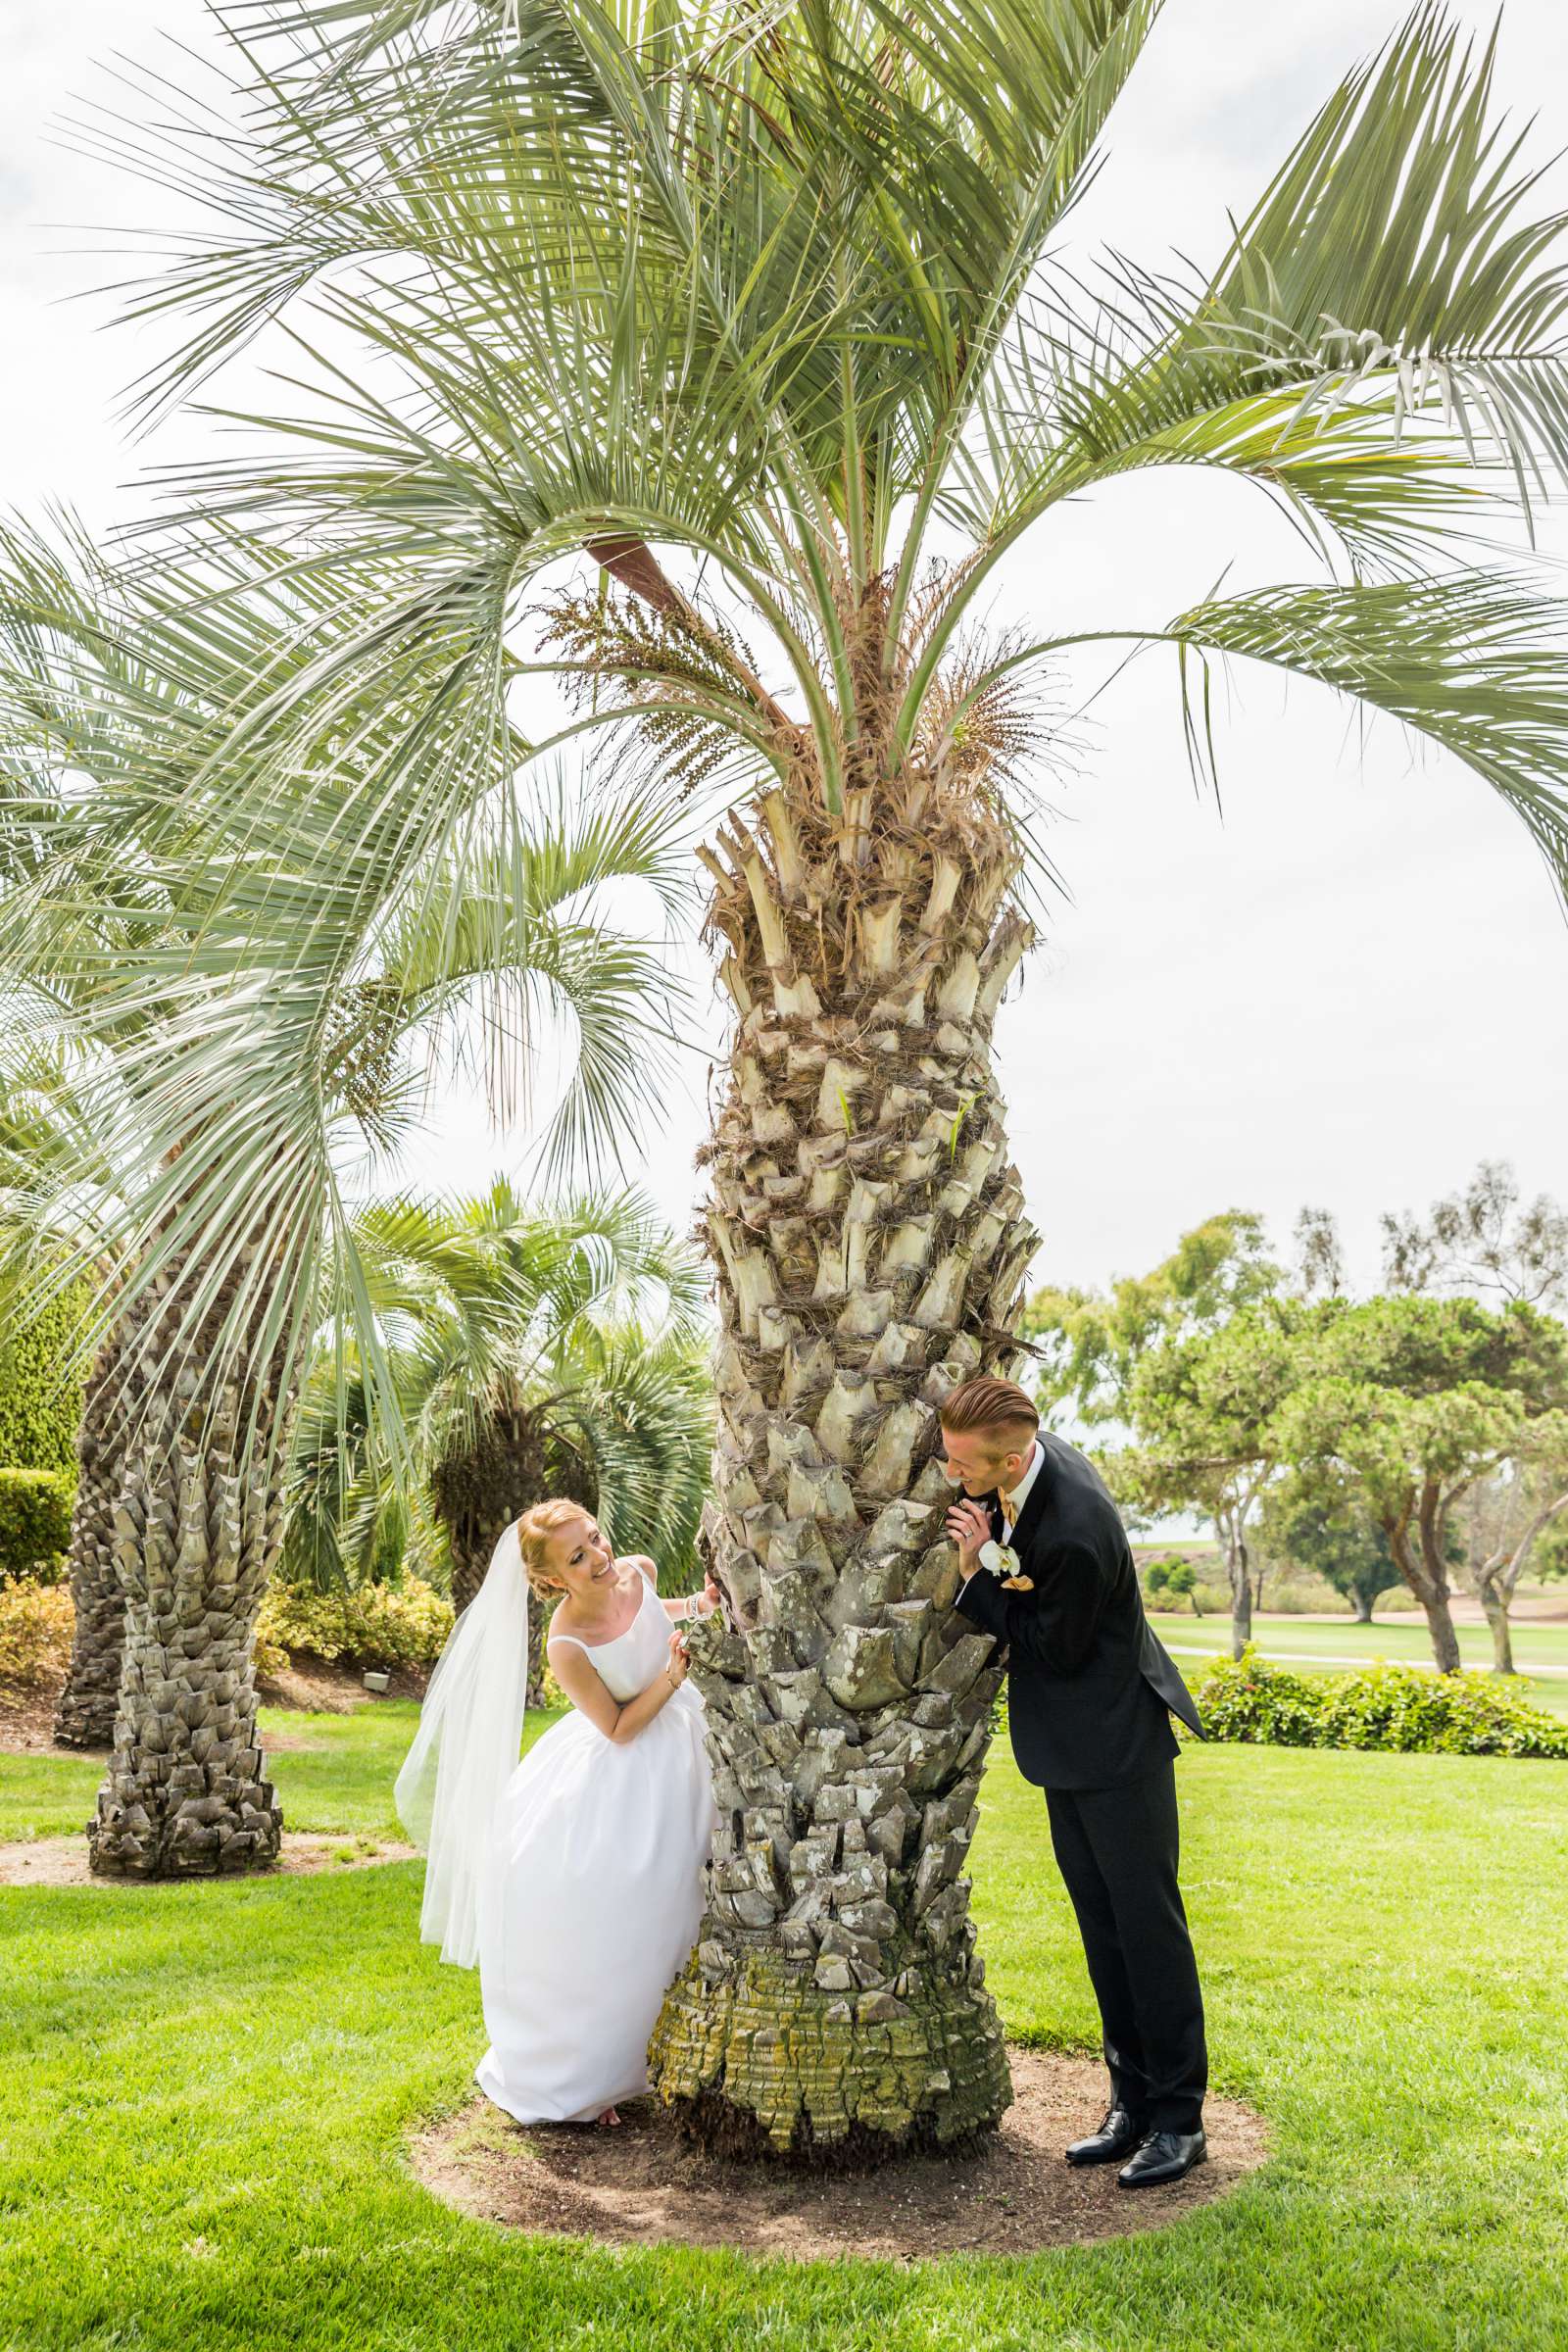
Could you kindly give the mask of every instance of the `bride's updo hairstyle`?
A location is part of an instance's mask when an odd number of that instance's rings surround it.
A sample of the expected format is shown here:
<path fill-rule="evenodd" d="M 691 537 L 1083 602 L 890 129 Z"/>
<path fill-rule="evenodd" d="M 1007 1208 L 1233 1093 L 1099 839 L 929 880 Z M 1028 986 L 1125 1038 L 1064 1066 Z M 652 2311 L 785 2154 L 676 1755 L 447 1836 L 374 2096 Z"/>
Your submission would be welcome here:
<path fill-rule="evenodd" d="M 542 1600 L 554 1600 L 565 1590 L 564 1586 L 549 1574 L 546 1562 L 549 1538 L 573 1518 L 588 1518 L 592 1516 L 587 1506 L 569 1499 L 557 1497 L 545 1500 L 532 1506 L 521 1514 L 516 1523 L 519 1546 L 530 1591 Z"/>

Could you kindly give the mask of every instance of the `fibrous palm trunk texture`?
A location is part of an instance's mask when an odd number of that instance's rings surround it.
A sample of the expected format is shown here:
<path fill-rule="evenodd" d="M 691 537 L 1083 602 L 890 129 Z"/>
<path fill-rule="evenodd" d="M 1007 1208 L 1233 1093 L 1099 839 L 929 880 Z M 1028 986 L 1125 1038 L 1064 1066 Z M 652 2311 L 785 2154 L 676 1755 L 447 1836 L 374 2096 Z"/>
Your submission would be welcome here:
<path fill-rule="evenodd" d="M 436 1463 L 430 1484 L 436 1511 L 446 1529 L 452 1564 L 453 1608 L 460 1613 L 476 1596 L 501 1535 L 523 1511 L 552 1492 L 545 1432 L 538 1416 L 516 1400 L 495 1403 L 486 1409 L 469 1445 Z M 527 1705 L 544 1704 L 544 1638 L 549 1611 L 530 1593 Z M 558 1490 L 581 1500 L 568 1477 Z"/>
<path fill-rule="evenodd" d="M 124 1596 L 113 1551 L 113 1515 L 118 1488 L 123 1421 L 118 1410 L 118 1350 L 112 1339 L 100 1355 L 87 1382 L 77 1442 L 78 1476 L 69 1546 L 70 1583 L 74 1616 L 72 1656 L 57 1711 L 54 1739 L 62 1744 L 89 1748 L 110 1746 L 113 1736 L 123 1653 Z"/>
<path fill-rule="evenodd" d="M 975 1945 L 964 1866 L 1001 1668 L 992 1640 L 951 1614 L 957 1561 L 944 1525 L 952 1494 L 936 1458 L 939 1402 L 958 1380 L 1016 1361 L 1009 1328 L 1032 1249 L 990 1056 L 993 1017 L 1030 930 L 1005 900 L 1019 861 L 1011 838 L 981 798 L 935 771 L 875 792 L 852 791 L 843 818 L 825 814 L 817 792 L 777 790 L 719 835 L 712 920 L 728 944 L 720 971 L 737 1016 L 727 1091 L 710 1152 L 710 1231 L 723 1322 L 715 1358 L 719 1424 L 705 1542 L 728 1607 L 692 1633 L 693 1673 L 705 1699 L 719 1816 L 699 1939 L 657 2023 L 650 2053 L 657 2089 L 705 2144 L 850 2166 L 917 2146 L 954 2146 L 994 2126 L 1012 2098 L 1000 2024 Z"/>
<path fill-rule="evenodd" d="M 227 1874 L 270 1866 L 278 1856 L 282 1821 L 259 1742 L 252 1653 L 256 1617 L 281 1544 L 284 1437 L 293 1399 L 280 1388 L 275 1353 L 218 1344 L 233 1294 L 221 1287 L 185 1349 L 137 1347 L 137 1326 L 149 1313 L 168 1311 L 170 1279 L 140 1302 L 122 1323 L 123 1439 L 113 1517 L 113 1552 L 124 1599 L 124 1650 L 111 1759 L 89 1834 L 91 1869 L 104 1876 L 155 1878 Z"/>

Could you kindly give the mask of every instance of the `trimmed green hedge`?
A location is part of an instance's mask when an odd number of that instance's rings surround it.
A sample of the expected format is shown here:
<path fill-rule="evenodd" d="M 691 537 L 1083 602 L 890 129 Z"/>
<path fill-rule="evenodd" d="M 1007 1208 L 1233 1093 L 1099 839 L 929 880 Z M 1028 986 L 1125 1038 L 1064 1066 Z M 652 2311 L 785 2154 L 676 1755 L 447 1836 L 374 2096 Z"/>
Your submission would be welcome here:
<path fill-rule="evenodd" d="M 1501 1680 L 1480 1670 L 1443 1676 L 1411 1665 L 1379 1661 L 1348 1674 L 1315 1679 L 1267 1664 L 1250 1644 L 1240 1660 L 1217 1659 L 1194 1693 L 1209 1736 L 1219 1740 L 1346 1749 L 1568 1758 L 1568 1723 L 1532 1704 Z"/>
<path fill-rule="evenodd" d="M 45 1469 L 0 1467 L 0 1586 L 26 1578 L 45 1585 L 59 1581 L 69 1544 L 74 1486 L 73 1478 Z"/>
<path fill-rule="evenodd" d="M 76 1439 L 82 1413 L 83 1378 L 60 1381 L 59 1368 L 74 1341 L 87 1294 L 79 1287 L 51 1301 L 36 1317 L 10 1330 L 0 1344 L 0 1464 L 60 1472 L 74 1480 L 76 1469 Z"/>

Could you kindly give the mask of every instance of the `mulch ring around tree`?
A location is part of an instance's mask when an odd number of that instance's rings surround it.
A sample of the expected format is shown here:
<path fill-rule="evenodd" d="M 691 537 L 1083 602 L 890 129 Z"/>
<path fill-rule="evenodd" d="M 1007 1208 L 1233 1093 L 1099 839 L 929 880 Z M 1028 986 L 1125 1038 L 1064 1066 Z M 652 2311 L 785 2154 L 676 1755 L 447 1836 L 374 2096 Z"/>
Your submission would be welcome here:
<path fill-rule="evenodd" d="M 1241 2102 L 1210 2098 L 1205 2113 L 1209 2160 L 1170 2186 L 1130 2192 L 1117 2186 L 1114 2165 L 1078 2169 L 1064 2163 L 1064 2145 L 1098 2127 L 1105 2102 L 1105 2074 L 1099 2060 L 1010 2046 L 1014 2099 L 987 2150 L 955 2158 L 914 2156 L 873 2173 L 814 2177 L 781 2167 L 754 2167 L 713 2159 L 686 2147 L 658 2098 L 647 2096 L 620 2104 L 621 2126 L 517 2124 L 482 2096 L 414 2140 L 409 2151 L 414 2174 L 434 2193 L 466 2215 L 532 2233 L 585 2237 L 610 2245 L 672 2243 L 805 2261 L 847 2256 L 906 2262 L 961 2254 L 1021 2255 L 1161 2228 L 1231 2190 L 1268 2155 L 1263 2121 Z"/>
<path fill-rule="evenodd" d="M 128 1887 L 216 1883 L 212 1877 L 152 1880 L 95 1876 L 89 1869 L 86 1837 L 82 1835 L 0 1844 L 0 1886 Z M 299 1834 L 284 1832 L 280 1861 L 270 1870 L 236 1874 L 228 1883 L 285 1876 L 339 1872 L 415 1858 L 416 1848 L 399 1840 L 345 1834 Z"/>

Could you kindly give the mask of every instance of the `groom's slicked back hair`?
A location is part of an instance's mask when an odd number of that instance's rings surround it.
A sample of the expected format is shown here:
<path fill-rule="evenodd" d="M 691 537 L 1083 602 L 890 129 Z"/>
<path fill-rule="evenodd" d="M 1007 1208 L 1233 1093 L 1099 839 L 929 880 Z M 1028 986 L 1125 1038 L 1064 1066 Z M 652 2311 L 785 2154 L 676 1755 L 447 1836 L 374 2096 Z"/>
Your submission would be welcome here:
<path fill-rule="evenodd" d="M 1018 1384 L 994 1377 L 978 1377 L 959 1384 L 941 1404 L 939 1416 L 942 1427 L 955 1435 L 981 1433 L 1027 1443 L 1038 1431 L 1040 1420 L 1039 1408 Z"/>

